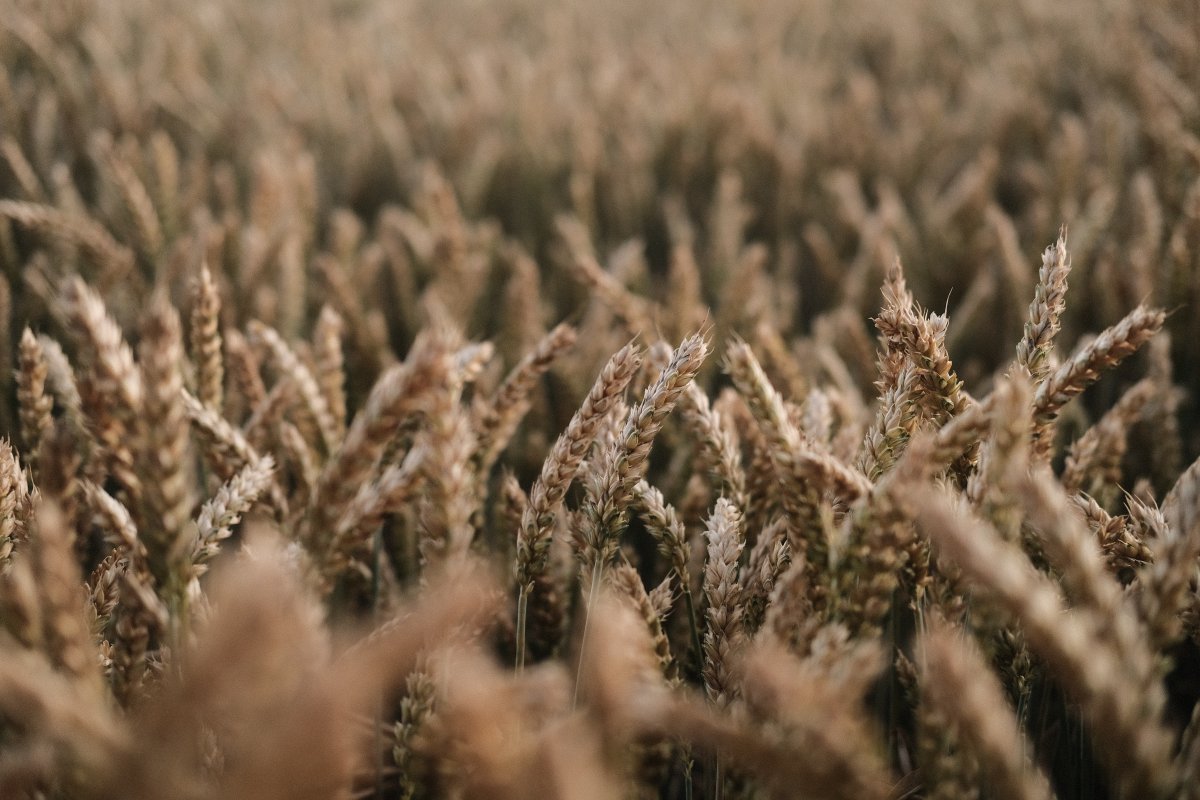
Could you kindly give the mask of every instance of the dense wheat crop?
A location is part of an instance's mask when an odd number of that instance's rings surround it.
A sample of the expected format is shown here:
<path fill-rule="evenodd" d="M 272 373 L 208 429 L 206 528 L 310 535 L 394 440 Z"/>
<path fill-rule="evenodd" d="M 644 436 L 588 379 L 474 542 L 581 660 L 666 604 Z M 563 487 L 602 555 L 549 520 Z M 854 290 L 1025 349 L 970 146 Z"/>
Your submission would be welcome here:
<path fill-rule="evenodd" d="M 1200 6 L 1193 0 L 843 0 L 564 0 L 0 0 L 0 758 L 0 798 L 850 798 L 1200 799 L 1200 57 Z"/>

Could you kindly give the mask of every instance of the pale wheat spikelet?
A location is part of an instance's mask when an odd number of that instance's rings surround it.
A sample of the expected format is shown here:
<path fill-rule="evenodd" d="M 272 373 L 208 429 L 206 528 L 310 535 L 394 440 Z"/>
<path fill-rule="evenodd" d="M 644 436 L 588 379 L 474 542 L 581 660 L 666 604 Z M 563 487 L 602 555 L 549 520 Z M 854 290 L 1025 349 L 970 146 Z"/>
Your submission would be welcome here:
<path fill-rule="evenodd" d="M 846 464 L 833 455 L 815 450 L 807 449 L 797 453 L 795 459 L 796 466 L 803 480 L 820 488 L 845 503 L 851 503 L 870 492 L 872 485 L 871 481 L 855 468 Z"/>
<path fill-rule="evenodd" d="M 788 541 L 784 517 L 777 517 L 759 533 L 751 552 L 744 571 L 743 590 L 743 626 L 748 636 L 753 636 L 763 624 L 768 604 L 778 581 L 791 562 L 791 551 Z"/>
<path fill-rule="evenodd" d="M 334 453 L 340 443 L 339 428 L 326 399 L 313 373 L 301 360 L 276 330 L 256 321 L 251 321 L 249 329 L 252 338 L 264 343 L 271 353 L 281 374 L 295 385 L 306 409 L 316 423 L 326 452 Z"/>
<path fill-rule="evenodd" d="M 244 467 L 259 460 L 259 454 L 238 429 L 233 426 L 222 416 L 185 390 L 180 390 L 184 409 L 202 445 L 202 452 L 209 465 L 221 480 L 227 480 Z"/>
<path fill-rule="evenodd" d="M 1104 554 L 1110 571 L 1124 583 L 1128 583 L 1142 566 L 1153 561 L 1153 555 L 1144 539 L 1133 530 L 1128 517 L 1111 515 L 1089 495 L 1077 491 L 1070 499 L 1076 509 L 1082 516 L 1090 531 L 1099 543 Z"/>
<path fill-rule="evenodd" d="M 17 373 L 17 396 L 20 413 L 21 436 L 27 455 L 27 463 L 36 480 L 37 472 L 37 453 L 42 439 L 53 425 L 52 412 L 54 401 L 46 391 L 46 382 L 49 368 L 42 347 L 29 328 L 24 328 L 19 345 L 19 363 Z"/>
<path fill-rule="evenodd" d="M 259 408 L 266 399 L 267 393 L 260 371 L 259 360 L 244 335 L 235 329 L 230 329 L 225 336 L 225 350 L 228 372 L 232 381 L 231 387 L 240 398 L 242 405 L 238 408 L 245 413 L 249 413 Z"/>
<path fill-rule="evenodd" d="M 648 599 L 657 616 L 662 619 L 669 615 L 677 599 L 674 585 L 677 579 L 668 574 L 657 586 L 647 592 Z"/>
<path fill-rule="evenodd" d="M 1060 232 L 1057 242 L 1044 251 L 1034 297 L 1030 304 L 1022 338 L 1016 348 L 1017 363 L 1028 371 L 1035 386 L 1039 386 L 1050 373 L 1052 349 L 1061 325 L 1061 316 L 1064 310 L 1067 281 L 1071 268 L 1071 259 L 1066 246 L 1066 231 L 1065 226 Z"/>
<path fill-rule="evenodd" d="M 458 391 L 477 381 L 494 355 L 495 349 L 491 342 L 471 343 L 465 344 L 452 354 L 451 387 Z M 443 320 L 447 328 L 438 334 L 452 340 L 460 334 L 448 322 Z M 434 324 L 434 329 L 438 330 L 438 325 Z"/>
<path fill-rule="evenodd" d="M 952 466 L 957 474 L 960 483 L 966 483 L 974 464 L 974 456 L 971 451 L 983 437 L 992 421 L 992 411 L 998 395 L 992 394 L 982 402 L 975 403 L 949 420 L 934 432 L 929 432 L 916 436 L 896 464 L 889 478 L 899 482 L 918 474 L 933 476 Z"/>
<path fill-rule="evenodd" d="M 1048 800 L 1052 797 L 1049 784 L 1025 754 L 1028 749 L 1014 713 L 1005 698 L 1002 687 L 980 653 L 966 637 L 943 626 L 936 626 L 921 638 L 920 659 L 922 664 L 921 703 L 928 703 L 937 708 L 941 716 L 953 723 L 965 744 L 977 759 L 987 785 L 995 791 L 997 796 L 1022 800 Z"/>
<path fill-rule="evenodd" d="M 844 798 L 881 799 L 887 795 L 888 771 L 875 743 L 876 733 L 858 705 L 884 664 L 881 651 L 876 643 L 841 644 L 825 659 L 818 654 L 802 660 L 781 651 L 771 644 L 757 646 L 744 658 L 740 687 L 749 712 L 770 732 L 759 741 L 784 743 L 785 747 L 765 778 L 786 796 L 785 774 L 792 773 L 792 779 L 814 788 L 817 796 Z M 788 759 L 805 763 L 789 766 L 784 763 Z M 792 772 L 808 773 L 804 779 Z"/>
<path fill-rule="evenodd" d="M 112 614 L 119 601 L 121 580 L 126 567 L 121 549 L 113 549 L 93 570 L 86 584 L 87 594 L 87 607 L 85 615 L 91 635 L 98 644 L 103 641 L 103 635 L 111 619 Z M 104 657 L 101 663 L 106 672 L 111 665 L 111 661 Z"/>
<path fill-rule="evenodd" d="M 655 538 L 659 551 L 668 559 L 679 581 L 685 602 L 689 628 L 692 638 L 692 646 L 697 653 L 701 652 L 696 605 L 692 589 L 691 571 L 689 566 L 690 546 L 686 531 L 673 506 L 667 503 L 659 490 L 642 480 L 635 487 L 635 505 L 649 533 Z"/>
<path fill-rule="evenodd" d="M 86 427 L 82 405 L 82 400 L 72 367 L 60 344 L 55 340 L 43 335 L 37 335 L 36 340 L 47 366 L 46 387 L 53 396 L 56 407 L 61 409 L 76 432 L 83 431 Z"/>
<path fill-rule="evenodd" d="M 729 347 L 726 357 L 726 368 L 753 415 L 763 435 L 777 481 L 781 483 L 779 499 L 788 518 L 788 531 L 793 554 L 808 572 L 808 587 L 817 603 L 822 604 L 828 576 L 829 547 L 821 498 L 815 486 L 800 477 L 797 460 L 803 446 L 801 435 L 789 418 L 783 399 L 771 383 L 747 343 L 736 339 Z"/>
<path fill-rule="evenodd" d="M 747 500 L 749 505 L 746 511 L 747 527 L 751 530 L 763 528 L 773 516 L 782 509 L 782 488 L 778 479 L 768 442 L 738 394 L 739 408 L 744 413 L 744 418 L 739 419 L 739 437 L 745 442 L 748 451 L 745 463 Z M 796 536 L 795 541 L 801 541 Z"/>
<path fill-rule="evenodd" d="M 39 494 L 54 500 L 65 519 L 68 529 L 73 531 L 77 528 L 80 494 L 80 476 L 84 474 L 84 461 L 76 447 L 77 441 L 73 432 L 65 425 L 54 425 L 44 439 L 39 454 Z M 80 556 L 84 555 L 86 550 L 86 538 L 74 537 Z"/>
<path fill-rule="evenodd" d="M 298 392 L 296 385 L 289 376 L 281 376 L 243 425 L 240 431 L 254 447 L 264 450 L 274 446 L 280 430 L 287 421 L 288 413 L 296 403 Z M 308 433 L 308 440 L 317 448 L 320 435 L 313 430 L 309 420 L 298 420 Z"/>
<path fill-rule="evenodd" d="M 790 345 L 778 328 L 764 320 L 759 320 L 753 331 L 752 346 L 763 353 L 763 365 L 772 383 L 780 387 L 783 394 L 790 398 L 800 398 L 806 396 L 812 387 L 813 382 L 796 361 Z M 826 357 L 821 366 L 833 372 L 839 371 L 845 365 L 840 362 L 840 356 L 830 347 L 818 348 L 817 358 Z"/>
<path fill-rule="evenodd" d="M 917 697 L 914 726 L 914 754 L 919 770 L 922 787 L 928 800 L 978 800 L 980 796 L 980 766 L 974 753 L 964 747 L 962 731 L 941 706 L 923 699 L 923 695 L 914 690 L 913 694 Z"/>
<path fill-rule="evenodd" d="M 670 645 L 657 610 L 645 588 L 636 569 L 626 562 L 622 561 L 618 563 L 612 572 L 612 580 L 617 590 L 629 600 L 635 610 L 644 622 L 652 640 L 656 657 L 663 676 L 669 680 L 674 678 L 677 671 L 671 652 Z"/>
<path fill-rule="evenodd" d="M 576 330 L 567 324 L 560 324 L 548 333 L 510 372 L 492 396 L 478 405 L 473 415 L 472 424 L 478 439 L 477 449 L 474 459 L 477 463 L 477 473 L 485 477 L 515 432 L 518 425 L 530 406 L 532 393 L 538 381 L 562 355 L 575 346 Z"/>
<path fill-rule="evenodd" d="M 1140 578 L 1143 588 L 1138 600 L 1140 615 L 1149 629 L 1151 641 L 1157 648 L 1167 647 L 1177 639 L 1181 631 L 1178 616 L 1184 605 L 1189 583 L 1193 578 L 1196 560 L 1200 553 L 1200 460 L 1196 460 L 1180 477 L 1163 502 L 1162 512 L 1167 524 L 1165 541 L 1155 542 L 1155 562 L 1143 568 Z"/>
<path fill-rule="evenodd" d="M 834 426 L 834 411 L 829 392 L 814 387 L 805 398 L 802 405 L 802 418 L 800 429 L 804 436 L 821 448 L 829 448 L 832 439 Z"/>
<path fill-rule="evenodd" d="M 99 678 L 91 637 L 81 613 L 84 607 L 85 596 L 81 590 L 83 579 L 74 556 L 70 532 L 64 527 L 64 518 L 52 502 L 43 500 L 39 506 L 30 539 L 36 565 L 41 612 L 45 633 L 45 653 L 55 666 L 82 683 L 98 686 Z"/>
<path fill-rule="evenodd" d="M 373 533 L 381 524 L 385 515 L 400 509 L 413 495 L 420 486 L 421 475 L 426 471 L 425 462 L 429 455 L 428 446 L 419 444 L 407 453 L 402 463 L 388 466 L 375 482 L 362 486 L 347 506 L 338 521 L 325 553 L 317 555 L 326 580 L 331 581 L 343 572 L 361 553 Z"/>
<path fill-rule="evenodd" d="M 1161 508 L 1150 499 L 1142 499 L 1133 494 L 1126 494 L 1126 515 L 1119 517 L 1126 526 L 1128 535 L 1138 542 L 1141 547 L 1148 553 L 1148 557 L 1142 560 L 1142 564 L 1149 564 L 1155 559 L 1150 547 L 1157 547 L 1171 538 L 1171 526 Z"/>
<path fill-rule="evenodd" d="M 1061 408 L 1099 378 L 1102 371 L 1113 368 L 1136 351 L 1161 329 L 1166 316 L 1163 311 L 1139 306 L 1118 323 L 1104 331 L 1093 341 L 1079 350 L 1040 384 L 1034 398 L 1035 419 L 1034 436 L 1034 451 L 1040 458 L 1048 458 L 1053 442 L 1055 421 Z"/>
<path fill-rule="evenodd" d="M 107 230 L 90 218 L 77 216 L 47 205 L 9 200 L 0 200 L 0 217 L 7 218 L 25 227 L 46 235 L 53 241 L 65 243 L 80 250 L 97 267 L 108 281 L 127 274 L 133 266 L 134 258 L 131 251 L 114 240 Z"/>
<path fill-rule="evenodd" d="M 423 565 L 439 560 L 465 557 L 474 535 L 471 519 L 478 501 L 479 491 L 476 475 L 472 469 L 471 459 L 476 442 L 467 412 L 456 393 L 444 391 L 431 402 L 428 434 L 429 454 L 423 461 L 423 490 L 418 501 L 418 513 L 421 529 L 419 547 Z"/>
<path fill-rule="evenodd" d="M 419 549 L 422 568 L 439 561 L 465 557 L 475 534 L 472 519 L 480 493 L 470 461 L 475 445 L 474 433 L 470 427 L 470 415 L 461 402 L 461 384 L 452 376 L 449 388 L 431 393 L 426 416 L 427 429 L 424 434 L 430 451 L 422 464 L 422 492 L 418 499 Z M 492 351 L 488 348 L 488 360 Z"/>
<path fill-rule="evenodd" d="M 742 624 L 742 586 L 738 576 L 738 564 L 745 542 L 740 511 L 727 498 L 719 498 L 706 525 L 708 555 L 704 575 L 704 591 L 707 602 L 707 622 L 704 638 L 704 683 L 709 699 L 720 707 L 727 706 L 735 697 L 732 669 L 735 655 L 744 638 Z"/>
<path fill-rule="evenodd" d="M 895 495 L 895 488 L 889 483 L 879 488 L 850 510 L 844 521 L 840 545 L 835 552 L 834 577 L 836 590 L 833 594 L 838 613 L 836 618 L 854 634 L 876 631 L 891 607 L 894 592 L 899 585 L 915 542 L 901 502 Z"/>
<path fill-rule="evenodd" d="M 810 584 L 809 571 L 802 555 L 797 557 L 793 552 L 792 562 L 780 574 L 769 597 L 762 627 L 766 633 L 783 647 L 798 654 L 807 654 L 813 636 L 825 616 L 824 609 L 818 610 L 814 601 L 814 593 Z"/>
<path fill-rule="evenodd" d="M 1171 738 L 1158 720 L 1153 704 L 1148 708 L 1140 694 L 1127 692 L 1131 677 L 1110 643 L 1095 636 L 1100 622 L 1089 609 L 1068 612 L 1060 594 L 1048 578 L 1041 576 L 1014 546 L 1004 543 L 990 527 L 958 508 L 948 496 L 925 488 L 911 491 L 918 526 L 937 548 L 1019 623 L 1033 651 L 1047 662 L 1065 690 L 1080 704 L 1084 717 L 1089 721 L 1107 770 L 1124 796 L 1164 796 L 1170 785 L 1169 759 Z"/>
<path fill-rule="evenodd" d="M 707 344 L 702 334 L 695 334 L 682 341 L 655 382 L 645 390 L 642 400 L 628 414 L 617 441 L 602 454 L 594 485 L 589 486 L 588 512 L 589 522 L 583 533 L 583 548 L 578 554 L 585 566 L 601 565 L 610 558 L 617 539 L 625 526 L 634 488 L 647 469 L 650 449 L 668 414 L 673 410 L 684 390 L 695 376 L 708 352 Z"/>
<path fill-rule="evenodd" d="M 1029 522 L 1040 534 L 1047 555 L 1060 571 L 1063 584 L 1072 600 L 1091 609 L 1102 622 L 1095 636 L 1111 643 L 1135 681 L 1144 686 L 1144 701 L 1150 708 L 1166 705 L 1162 687 L 1153 685 L 1154 664 L 1148 639 L 1126 598 L 1118 581 L 1107 569 L 1098 544 L 1076 514 L 1069 497 L 1045 468 L 1022 474 L 1008 483 L 1024 503 Z"/>
<path fill-rule="evenodd" d="M 536 346 L 546 333 L 542 315 L 542 289 L 537 262 L 519 245 L 515 243 L 504 250 L 504 260 L 510 272 L 505 285 L 502 306 L 506 312 L 503 317 L 500 341 L 502 351 L 514 359 L 522 355 Z"/>
<path fill-rule="evenodd" d="M 8 565 L 11 561 L 14 550 L 19 542 L 26 538 L 27 534 L 22 525 L 21 508 L 26 502 L 29 492 L 28 485 L 17 453 L 7 441 L 1 441 L 0 446 L 0 568 Z"/>
<path fill-rule="evenodd" d="M 423 728 L 430 724 L 435 708 L 436 688 L 428 672 L 418 670 L 408 674 L 404 696 L 400 703 L 400 717 L 395 725 L 393 733 L 395 742 L 392 752 L 392 759 L 400 771 L 402 781 L 399 796 L 402 800 L 411 800 L 422 786 L 420 771 L 422 767 L 420 755 L 416 751 L 416 741 Z"/>
<path fill-rule="evenodd" d="M 969 402 L 946 349 L 945 340 L 948 323 L 946 316 L 929 313 L 901 325 L 900 332 L 902 347 L 917 368 L 919 378 L 926 391 L 922 394 L 921 399 L 935 420 L 939 422 L 962 413 L 968 407 Z"/>
<path fill-rule="evenodd" d="M 708 352 L 708 345 L 702 333 L 697 333 L 683 340 L 673 353 L 654 383 L 647 387 L 639 404 L 630 410 L 617 439 L 604 449 L 597 464 L 589 472 L 582 524 L 572 537 L 576 556 L 581 566 L 582 586 L 588 597 L 581 652 L 584 646 L 592 608 L 605 566 L 612 559 L 626 525 L 634 488 L 646 472 L 650 450 L 669 413 L 673 410 L 687 385 L 693 380 Z M 578 691 L 581 672 L 577 674 L 576 695 Z"/>
<path fill-rule="evenodd" d="M 153 167 L 153 180 L 150 187 L 155 205 L 162 223 L 164 235 L 170 240 L 177 233 L 180 223 L 180 155 L 169 135 L 161 130 L 155 130 L 149 137 Z"/>
<path fill-rule="evenodd" d="M 889 263 L 882 288 L 883 304 L 879 314 L 874 319 L 874 324 L 880 335 L 880 351 L 878 357 L 878 386 L 881 395 L 885 395 L 901 384 L 901 369 L 907 361 L 902 341 L 904 327 L 916 321 L 915 300 L 907 285 L 902 264 L 898 257 Z"/>
<path fill-rule="evenodd" d="M 275 466 L 273 459 L 268 455 L 246 466 L 222 486 L 212 498 L 204 503 L 196 520 L 195 538 L 180 538 L 176 557 L 182 560 L 181 570 L 185 581 L 199 578 L 207 568 L 207 562 L 216 556 L 223 541 L 232 535 L 232 529 L 272 483 Z"/>
<path fill-rule="evenodd" d="M 515 573 L 520 596 L 518 600 L 517 651 L 518 667 L 523 663 L 525 614 L 530 596 L 537 597 L 534 587 L 535 582 L 544 577 L 550 554 L 551 536 L 559 508 L 603 422 L 618 403 L 641 362 L 637 348 L 631 342 L 613 355 L 602 369 L 593 386 L 565 430 L 556 441 L 529 493 L 529 502 L 523 514 L 517 537 Z M 552 580 L 545 584 L 543 596 L 557 598 L 557 591 Z"/>
<path fill-rule="evenodd" d="M 654 321 L 659 314 L 656 305 L 650 301 L 631 292 L 600 265 L 593 254 L 589 234 L 578 219 L 560 215 L 556 220 L 557 231 L 570 250 L 571 265 L 577 277 L 595 293 L 596 297 L 636 335 L 648 335 L 656 329 Z"/>
<path fill-rule="evenodd" d="M 166 633 L 169 622 L 168 610 L 155 591 L 156 582 L 148 567 L 146 549 L 140 539 L 134 522 L 124 505 L 95 485 L 85 485 L 85 492 L 96 523 L 108 541 L 120 555 L 125 566 L 120 575 L 117 589 L 118 601 L 111 614 L 113 639 L 111 644 L 109 674 L 115 696 L 121 703 L 129 703 L 141 690 L 146 673 L 151 644 Z"/>
<path fill-rule="evenodd" d="M 498 528 L 499 536 L 490 541 L 489 545 L 498 545 L 508 558 L 513 556 L 515 549 L 515 538 L 512 534 L 520 529 L 521 520 L 528 506 L 528 496 L 511 470 L 505 468 L 500 477 L 498 507 L 494 519 L 495 525 L 490 527 Z M 485 530 L 480 533 L 490 533 Z"/>
<path fill-rule="evenodd" d="M 388 444 L 405 421 L 418 412 L 426 409 L 434 392 L 447 391 L 451 365 L 444 343 L 437 339 L 426 337 L 415 342 L 406 362 L 392 367 L 378 379 L 364 406 L 355 417 L 338 451 L 326 463 L 318 480 L 314 517 L 300 532 L 304 540 L 315 543 L 332 534 L 330 527 L 362 484 L 370 478 Z"/>
<path fill-rule="evenodd" d="M 791 421 L 781 395 L 771 384 L 758 360 L 745 342 L 736 338 L 729 347 L 726 356 L 725 367 L 774 450 L 790 454 L 800 448 L 800 434 Z"/>
<path fill-rule="evenodd" d="M 85 482 L 82 488 L 87 505 L 92 514 L 92 521 L 100 531 L 104 541 L 108 545 L 144 563 L 146 556 L 146 550 L 138 535 L 135 523 L 126 507 L 96 484 Z"/>
<path fill-rule="evenodd" d="M 0 657 L 0 712 L 8 718 L 22 720 L 22 742 L 6 755 L 5 788 L 35 791 L 35 787 L 48 785 L 82 787 L 84 795 L 97 790 L 89 781 L 99 778 L 114 787 L 122 782 L 112 775 L 128 758 L 131 737 L 126 723 L 114 711 L 106 698 L 87 684 L 55 670 L 50 662 L 39 653 L 7 647 Z M 65 780 L 60 765 L 64 761 L 80 776 Z"/>
<path fill-rule="evenodd" d="M 224 394 L 224 362 L 222 354 L 222 338 L 220 330 L 221 299 L 218 289 L 207 264 L 203 263 L 192 292 L 189 344 L 196 371 L 196 394 L 201 403 L 219 412 L 223 408 Z"/>
<path fill-rule="evenodd" d="M 136 461 L 140 474 L 145 476 L 142 499 L 141 531 L 150 554 L 150 563 L 156 577 L 165 584 L 167 573 L 167 552 L 181 536 L 190 517 L 192 507 L 190 462 L 188 456 L 189 433 L 188 416 L 182 397 L 183 389 L 182 367 L 183 347 L 179 318 L 161 295 L 144 322 L 139 348 L 142 382 L 144 387 L 143 414 L 139 419 Z"/>
<path fill-rule="evenodd" d="M 1124 393 L 1114 406 L 1107 411 L 1102 418 L 1069 447 L 1061 478 L 1064 489 L 1081 490 L 1097 496 L 1103 490 L 1120 482 L 1121 461 L 1126 451 L 1129 430 L 1162 389 L 1156 381 L 1148 378 L 1140 381 Z"/>
<path fill-rule="evenodd" d="M 688 566 L 689 548 L 686 532 L 673 506 L 667 503 L 659 490 L 642 480 L 635 487 L 635 505 L 648 531 L 656 540 L 660 552 L 668 559 L 683 586 L 689 586 L 691 582 Z"/>
<path fill-rule="evenodd" d="M 347 416 L 345 360 L 343 350 L 343 336 L 345 324 L 341 316 L 329 305 L 323 305 L 313 332 L 313 348 L 317 379 L 333 420 L 339 439 L 345 434 Z"/>
<path fill-rule="evenodd" d="M 119 151 L 107 134 L 102 134 L 97 140 L 97 148 L 100 152 L 100 160 L 108 177 L 120 197 L 132 224 L 135 240 L 141 256 L 147 263 L 153 263 L 163 247 L 164 238 L 159 217 L 147 188 L 128 161 Z"/>
<path fill-rule="evenodd" d="M 1016 501 L 1004 487 L 1005 478 L 1016 464 L 1025 465 L 1028 460 L 1032 422 L 1031 398 L 1032 388 L 1029 378 L 1013 370 L 985 402 L 992 402 L 991 430 L 981 449 L 977 468 L 969 478 L 966 489 L 966 497 L 996 528 L 1004 539 L 1017 542 L 1022 536 L 1021 517 Z"/>
<path fill-rule="evenodd" d="M 890 383 L 879 400 L 879 409 L 862 443 L 856 463 L 858 467 L 869 479 L 874 480 L 890 469 L 904 450 L 916 429 L 921 417 L 917 394 L 918 382 L 915 369 L 906 358 L 897 369 L 897 374 L 886 382 Z"/>
<path fill-rule="evenodd" d="M 318 459 L 309 443 L 296 425 L 289 422 L 284 422 L 279 425 L 277 432 L 279 446 L 283 463 L 294 481 L 293 491 L 297 507 L 305 507 L 313 497 L 319 473 Z"/>
<path fill-rule="evenodd" d="M 682 408 L 684 418 L 695 433 L 700 452 L 701 460 L 716 488 L 740 509 L 747 506 L 745 473 L 743 469 L 739 445 L 725 419 L 712 405 L 703 391 L 693 383 L 687 387 Z"/>
<path fill-rule="evenodd" d="M 141 375 L 117 324 L 108 314 L 99 296 L 81 280 L 77 278 L 68 282 L 62 292 L 63 311 L 77 337 L 84 380 L 79 387 L 83 405 L 94 435 L 103 448 L 102 455 L 106 469 L 120 482 L 132 502 L 140 497 L 140 481 L 134 470 L 134 455 L 128 437 L 136 430 L 144 395 Z"/>
<path fill-rule="evenodd" d="M 251 464 L 257 463 L 261 457 L 257 450 L 238 429 L 233 426 L 220 414 L 205 406 L 185 389 L 181 393 L 183 407 L 200 444 L 200 451 L 207 465 L 221 481 L 228 481 L 238 472 Z M 273 482 L 269 488 L 267 501 L 277 518 L 285 516 L 288 509 L 288 501 L 278 483 Z"/>
<path fill-rule="evenodd" d="M 29 650 L 40 650 L 44 642 L 44 627 L 42 621 L 42 611 L 35 565 L 32 558 L 19 558 L 6 563 L 3 578 L 0 582 L 0 609 L 3 631 L 22 647 Z M 15 647 L 10 650 L 20 649 Z"/>

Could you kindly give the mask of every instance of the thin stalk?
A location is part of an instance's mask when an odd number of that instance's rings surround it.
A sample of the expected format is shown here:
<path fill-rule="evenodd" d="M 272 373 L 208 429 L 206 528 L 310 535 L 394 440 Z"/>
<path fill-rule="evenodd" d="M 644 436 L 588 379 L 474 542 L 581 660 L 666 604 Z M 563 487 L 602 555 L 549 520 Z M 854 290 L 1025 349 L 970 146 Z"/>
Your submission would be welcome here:
<path fill-rule="evenodd" d="M 893 589 L 891 601 L 891 611 L 889 617 L 889 664 L 887 685 L 888 743 L 888 760 L 895 763 L 898 750 L 898 729 L 899 709 L 898 705 L 899 693 L 898 681 L 896 669 L 896 655 L 899 649 L 899 639 L 897 625 L 899 588 Z"/>
<path fill-rule="evenodd" d="M 515 667 L 518 674 L 524 669 L 525 659 L 528 593 L 528 585 L 522 585 L 519 590 L 516 617 L 516 654 Z"/>
<path fill-rule="evenodd" d="M 702 670 L 704 656 L 701 643 L 695 605 L 690 586 L 682 585 L 688 615 L 691 638 L 694 651 L 694 664 L 698 672 Z M 713 795 L 714 800 L 721 800 L 723 792 L 723 780 L 719 751 L 713 755 L 714 786 Z M 691 772 L 689 768 L 686 774 L 687 778 L 684 789 L 691 789 Z"/>
<path fill-rule="evenodd" d="M 168 647 L 171 653 L 182 653 L 184 644 L 187 640 L 189 629 L 190 606 L 186 586 L 182 584 L 178 575 L 172 570 L 166 589 L 168 616 L 167 635 Z"/>
<path fill-rule="evenodd" d="M 381 592 L 381 578 L 383 553 L 382 542 L 382 529 L 377 529 L 372 538 L 372 562 L 373 568 L 371 578 L 372 610 L 372 624 L 376 627 L 379 623 L 379 600 Z M 381 692 L 375 697 L 373 746 L 374 746 L 375 787 L 377 795 L 383 791 L 383 764 L 378 754 L 383 752 L 382 733 L 382 727 L 384 698 Z"/>
<path fill-rule="evenodd" d="M 696 611 L 692 593 L 689 586 L 683 585 L 683 591 L 686 607 L 688 613 L 691 641 L 694 652 L 694 665 L 698 671 L 703 662 L 703 654 Z"/>
<path fill-rule="evenodd" d="M 596 562 L 593 568 L 592 578 L 585 607 L 585 619 L 578 656 L 578 664 L 572 702 L 572 711 L 576 710 L 581 677 L 584 663 L 585 649 L 588 635 L 591 609 L 595 602 L 602 572 L 602 558 L 598 553 Z"/>

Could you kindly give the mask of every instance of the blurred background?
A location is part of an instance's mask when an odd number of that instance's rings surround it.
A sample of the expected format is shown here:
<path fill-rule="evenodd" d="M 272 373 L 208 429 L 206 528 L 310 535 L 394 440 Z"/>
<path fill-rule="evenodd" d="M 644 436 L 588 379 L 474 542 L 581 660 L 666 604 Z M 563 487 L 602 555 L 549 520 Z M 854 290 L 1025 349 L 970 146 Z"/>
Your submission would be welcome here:
<path fill-rule="evenodd" d="M 364 267 L 365 306 L 338 308 L 349 317 L 377 314 L 373 323 L 401 353 L 421 322 L 415 299 L 437 268 L 413 243 L 412 216 L 429 221 L 445 188 L 471 228 L 474 270 L 496 288 L 510 275 L 514 245 L 538 264 L 542 319 L 549 324 L 577 311 L 587 295 L 569 269 L 557 221 L 565 214 L 582 223 L 597 254 L 627 287 L 662 302 L 675 290 L 667 279 L 673 244 L 690 242 L 702 277 L 701 297 L 717 310 L 752 244 L 764 260 L 724 318 L 743 332 L 762 321 L 834 344 L 862 388 L 873 379 L 869 340 L 883 270 L 899 254 L 919 302 L 950 314 L 949 350 L 970 390 L 985 389 L 993 369 L 1011 359 L 1044 250 L 1066 224 L 1074 263 L 1063 342 L 1112 323 L 1142 300 L 1167 306 L 1176 381 L 1200 391 L 1200 5 L 1193 0 L 965 2 L 930 0 L 608 2 L 288 0 L 236 1 L 10 2 L 0 12 L 0 196 L 87 215 L 132 254 L 132 269 L 103 266 L 94 252 L 7 213 L 1 253 L 11 301 L 4 332 L 11 341 L 27 321 L 50 325 L 41 293 L 72 270 L 103 284 L 118 316 L 131 321 L 150 287 L 164 285 L 181 301 L 201 251 L 223 268 L 237 320 L 256 315 L 292 335 L 307 329 L 331 290 L 319 256 L 373 245 L 394 261 L 392 238 L 404 238 L 413 267 L 408 278 Z M 470 337 L 504 336 L 494 302 L 479 302 L 463 315 Z M 133 178 L 148 196 L 159 230 L 147 232 L 129 201 Z M 1088 394 L 1088 408 L 1108 408 L 1122 385 L 1119 375 Z M 1194 402 L 1186 401 L 1184 449 L 1189 459 L 1198 449 Z M 1177 475 L 1181 453 L 1162 472 Z"/>

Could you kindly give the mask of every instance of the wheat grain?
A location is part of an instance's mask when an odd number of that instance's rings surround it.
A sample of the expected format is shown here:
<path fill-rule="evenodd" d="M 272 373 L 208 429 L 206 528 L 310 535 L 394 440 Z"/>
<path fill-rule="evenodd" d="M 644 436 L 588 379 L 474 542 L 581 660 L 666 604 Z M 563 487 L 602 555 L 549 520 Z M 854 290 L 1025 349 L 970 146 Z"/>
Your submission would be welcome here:
<path fill-rule="evenodd" d="M 192 359 L 196 367 L 197 398 L 205 405 L 215 410 L 223 409 L 225 367 L 222 355 L 222 337 L 220 331 L 221 299 L 209 268 L 206 262 L 201 268 L 194 287 L 190 319 L 190 334 L 189 341 Z"/>
<path fill-rule="evenodd" d="M 707 623 L 704 640 L 704 683 L 710 700 L 719 706 L 727 706 L 736 697 L 732 677 L 732 663 L 743 638 L 742 621 L 742 585 L 738 575 L 738 562 L 745 543 L 741 515 L 737 508 L 725 498 L 719 498 L 707 523 L 708 556 L 704 577 L 704 592 L 707 603 Z"/>
<path fill-rule="evenodd" d="M 1017 363 L 1029 372 L 1035 386 L 1040 386 L 1048 376 L 1051 370 L 1050 358 L 1055 339 L 1061 327 L 1061 317 L 1064 309 L 1068 278 L 1072 264 L 1066 245 L 1066 228 L 1060 231 L 1057 242 L 1044 251 L 1033 300 L 1030 303 L 1022 340 L 1017 344 L 1016 357 Z"/>

